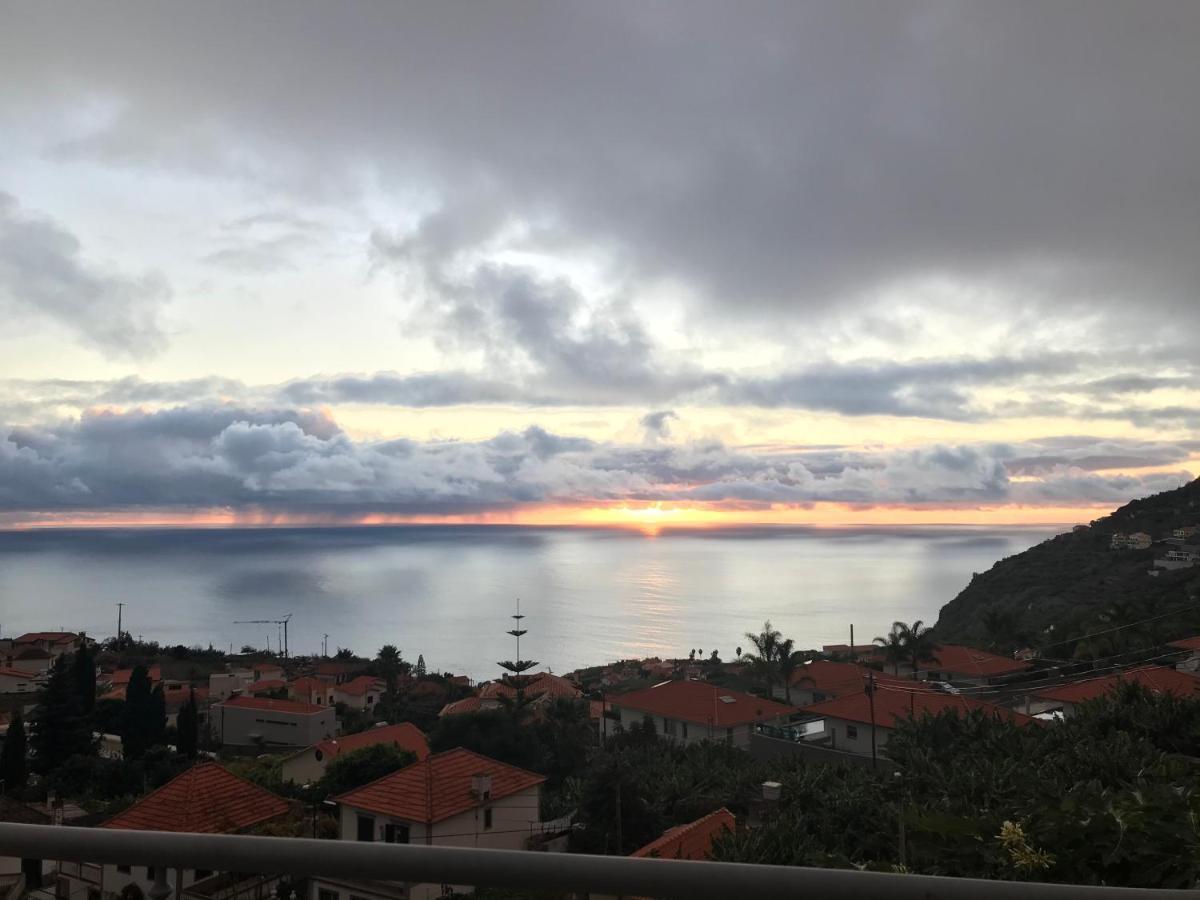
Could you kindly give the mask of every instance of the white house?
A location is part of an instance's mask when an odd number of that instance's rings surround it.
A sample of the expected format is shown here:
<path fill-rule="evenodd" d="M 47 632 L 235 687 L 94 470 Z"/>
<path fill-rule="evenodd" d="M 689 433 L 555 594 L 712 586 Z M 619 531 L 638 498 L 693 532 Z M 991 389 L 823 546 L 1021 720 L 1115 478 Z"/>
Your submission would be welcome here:
<path fill-rule="evenodd" d="M 285 815 L 290 808 L 286 800 L 234 775 L 214 762 L 194 766 L 105 823 L 101 828 L 210 834 L 239 833 Z M 112 864 L 94 864 L 59 861 L 57 896 L 93 900 L 113 900 L 130 885 L 137 889 L 130 892 L 148 897 L 158 874 L 153 867 Z M 166 882 L 172 890 L 189 887 L 212 876 L 214 872 L 188 869 L 167 871 Z"/>
<path fill-rule="evenodd" d="M 544 777 L 460 748 L 437 754 L 338 797 L 341 840 L 346 840 L 514 850 L 527 850 L 531 839 L 545 832 L 539 818 L 540 794 Z M 365 883 L 337 879 L 313 878 L 311 900 L 409 900 L 431 900 L 442 895 L 444 886 L 435 884 Z M 470 892 L 471 885 L 452 885 L 455 892 Z"/>
<path fill-rule="evenodd" d="M 209 676 L 209 696 L 213 701 L 223 700 L 246 689 L 252 680 L 246 672 L 237 672 L 214 673 Z"/>
<path fill-rule="evenodd" d="M 335 703 L 340 703 L 351 709 L 362 711 L 369 711 L 373 709 L 379 700 L 385 688 L 384 682 L 373 676 L 363 675 L 341 683 L 336 683 L 333 687 L 333 699 Z"/>
<path fill-rule="evenodd" d="M 29 673 L 18 669 L 0 668 L 0 694 L 30 693 L 37 690 L 38 686 L 33 676 Z"/>
<path fill-rule="evenodd" d="M 243 696 L 236 696 L 214 705 L 210 708 L 210 720 L 218 739 L 226 746 L 253 746 L 257 744 L 276 747 L 306 747 L 336 735 L 336 722 L 334 709 L 295 701 Z"/>

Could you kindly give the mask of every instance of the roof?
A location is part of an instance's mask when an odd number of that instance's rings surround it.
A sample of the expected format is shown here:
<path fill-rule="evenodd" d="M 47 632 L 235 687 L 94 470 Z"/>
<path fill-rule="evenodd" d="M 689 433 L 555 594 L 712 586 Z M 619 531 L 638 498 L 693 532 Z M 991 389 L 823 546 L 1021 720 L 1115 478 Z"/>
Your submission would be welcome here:
<path fill-rule="evenodd" d="M 907 687 L 918 687 L 919 684 L 908 679 L 899 679 L 856 664 L 819 660 L 815 660 L 793 670 L 789 683 L 793 686 L 809 686 L 821 692 L 836 695 L 862 692 L 868 675 L 873 674 L 876 682 L 901 684 Z"/>
<path fill-rule="evenodd" d="M 439 717 L 443 716 L 478 712 L 482 707 L 482 699 L 476 695 L 446 704 L 439 713 Z"/>
<path fill-rule="evenodd" d="M 15 659 L 20 660 L 45 659 L 52 659 L 51 655 L 39 648 L 35 647 L 31 647 L 21 651 L 14 656 Z"/>
<path fill-rule="evenodd" d="M 632 853 L 631 857 L 654 857 L 674 859 L 703 860 L 709 857 L 714 840 L 725 831 L 733 831 L 736 825 L 735 816 L 727 809 L 723 807 L 693 822 L 669 829 L 658 838 Z"/>
<path fill-rule="evenodd" d="M 294 680 L 291 684 L 291 688 L 296 692 L 327 691 L 335 687 L 334 682 L 324 679 L 309 676 L 305 676 Z"/>
<path fill-rule="evenodd" d="M 311 748 L 321 751 L 327 759 L 331 759 L 343 753 L 348 753 L 368 747 L 383 744 L 390 744 L 413 753 L 419 761 L 428 758 L 430 751 L 425 734 L 410 722 L 376 727 L 365 731 L 343 736 L 335 740 L 320 741 Z"/>
<path fill-rule="evenodd" d="M 1033 695 L 1041 699 L 1069 703 L 1077 703 L 1098 698 L 1110 692 L 1121 683 L 1136 683 L 1155 693 L 1166 693 L 1178 696 L 1188 696 L 1200 694 L 1200 677 L 1162 666 L 1148 666 L 1045 689 Z"/>
<path fill-rule="evenodd" d="M 491 776 L 491 799 L 496 800 L 541 784 L 546 780 L 544 776 L 503 763 L 461 748 L 437 754 L 334 798 L 338 803 L 412 822 L 438 822 L 476 807 L 481 803 L 471 790 L 473 775 L 482 774 Z"/>
<path fill-rule="evenodd" d="M 179 687 L 164 690 L 164 700 L 168 711 L 177 711 L 193 694 L 198 704 L 202 703 L 208 699 L 209 691 L 207 687 L 184 685 Z"/>
<path fill-rule="evenodd" d="M 329 707 L 321 706 L 292 700 L 242 696 L 238 695 L 225 700 L 217 705 L 227 707 L 257 709 L 300 715 L 313 715 L 328 711 Z"/>
<path fill-rule="evenodd" d="M 1187 650 L 1200 650 L 1200 635 L 1182 639 L 1176 641 L 1168 642 L 1167 646 Z"/>
<path fill-rule="evenodd" d="M 971 676 L 994 676 L 1018 672 L 1032 668 L 1032 663 L 960 645 L 940 645 L 933 651 L 934 661 L 930 667 L 938 670 Z"/>
<path fill-rule="evenodd" d="M 70 632 L 31 632 L 22 635 L 14 639 L 13 643 L 17 644 L 39 642 L 47 641 L 56 644 L 73 642 L 78 639 L 78 634 Z"/>
<path fill-rule="evenodd" d="M 218 764 L 209 762 L 192 767 L 105 823 L 104 828 L 216 834 L 237 832 L 285 814 L 289 808 L 287 801 L 264 789 L 233 774 Z"/>
<path fill-rule="evenodd" d="M 132 675 L 133 668 L 117 669 L 117 670 L 102 678 L 114 686 L 119 686 L 128 685 Z M 161 680 L 161 666 L 157 665 L 148 667 L 147 671 L 152 684 L 156 683 Z"/>
<path fill-rule="evenodd" d="M 926 690 L 901 688 L 880 684 L 874 693 L 874 722 L 881 727 L 892 728 L 896 721 L 927 714 L 935 715 L 948 710 L 962 712 L 979 710 L 1017 724 L 1027 724 L 1032 721 L 1030 717 L 1005 708 L 961 696 Z M 802 709 L 805 713 L 865 724 L 872 723 L 871 697 L 861 692 L 810 705 Z"/>
<path fill-rule="evenodd" d="M 260 680 L 252 682 L 242 689 L 244 693 L 251 694 L 257 694 L 288 687 L 288 682 L 282 679 L 260 679 Z"/>
<path fill-rule="evenodd" d="M 21 670 L 3 667 L 0 667 L 0 677 L 9 677 L 18 678 L 24 680 L 29 680 L 34 677 L 32 674 Z"/>
<path fill-rule="evenodd" d="M 711 724 L 716 727 L 727 727 L 789 715 L 797 711 L 795 707 L 699 681 L 670 681 L 645 689 L 610 697 L 610 705 L 700 724 Z"/>
<path fill-rule="evenodd" d="M 363 695 L 370 691 L 378 690 L 379 686 L 384 682 L 374 676 L 364 675 L 355 678 L 347 682 L 335 686 L 335 690 L 342 693 L 354 696 Z"/>
<path fill-rule="evenodd" d="M 282 667 L 280 664 L 272 662 L 258 662 L 253 667 L 254 671 L 269 671 L 278 670 L 282 671 Z"/>
<path fill-rule="evenodd" d="M 51 824 L 51 817 L 39 810 L 6 796 L 0 795 L 0 822 L 18 824 Z"/>

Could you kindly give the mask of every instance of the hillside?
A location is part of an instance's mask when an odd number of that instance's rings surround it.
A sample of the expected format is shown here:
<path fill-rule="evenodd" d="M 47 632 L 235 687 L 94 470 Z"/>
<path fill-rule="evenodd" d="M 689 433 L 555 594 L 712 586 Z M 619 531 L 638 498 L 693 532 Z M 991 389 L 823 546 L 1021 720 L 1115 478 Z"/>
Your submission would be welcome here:
<path fill-rule="evenodd" d="M 1158 540 L 1176 528 L 1200 524 L 1200 478 L 1180 488 L 1134 501 L 1093 522 L 1087 529 L 1060 534 L 1028 550 L 997 562 L 989 571 L 975 575 L 965 589 L 941 609 L 935 631 L 941 640 L 981 646 L 1027 644 L 1036 646 L 1107 626 L 1128 615 L 1147 617 L 1191 603 L 1200 603 L 1200 566 L 1149 576 L 1154 558 L 1163 555 L 1165 547 L 1158 545 L 1144 551 L 1113 551 L 1109 547 L 1112 534 L 1145 531 Z M 1200 616 L 1156 622 L 1155 639 L 1168 639 L 1200 626 Z M 1064 648 L 1055 647 L 1055 655 L 1063 655 Z M 1124 616 L 1114 616 L 1113 608 L 1123 611 Z"/>

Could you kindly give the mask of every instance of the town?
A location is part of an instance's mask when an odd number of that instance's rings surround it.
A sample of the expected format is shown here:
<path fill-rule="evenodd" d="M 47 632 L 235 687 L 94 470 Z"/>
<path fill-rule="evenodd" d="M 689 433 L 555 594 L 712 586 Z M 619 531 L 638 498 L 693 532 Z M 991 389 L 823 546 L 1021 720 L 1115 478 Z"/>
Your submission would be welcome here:
<path fill-rule="evenodd" d="M 1110 883 L 1143 884 L 1142 866 L 1077 856 L 1070 864 L 1044 834 L 1047 811 L 1025 807 L 1022 819 L 1007 819 L 1002 796 L 987 799 L 973 826 L 961 815 L 959 840 L 981 845 L 966 855 L 931 817 L 937 783 L 909 784 L 959 766 L 1015 766 L 1032 754 L 1088 752 L 1096 748 L 1081 736 L 1120 727 L 1144 748 L 1120 760 L 1103 800 L 1117 823 L 1118 784 L 1133 797 L 1147 789 L 1136 767 L 1168 750 L 1187 753 L 1200 737 L 1200 635 L 1176 634 L 1172 615 L 1114 626 L 1132 639 L 1100 659 L 1055 655 L 1055 645 L 986 649 L 943 643 L 921 623 L 898 623 L 876 639 L 802 650 L 767 623 L 728 654 L 692 648 L 681 658 L 628 660 L 555 675 L 519 655 L 527 618 L 517 613 L 510 631 L 517 652 L 484 684 L 404 659 L 393 644 L 367 659 L 346 650 L 314 657 L 143 644 L 125 632 L 100 642 L 80 632 L 33 632 L 0 641 L 1 822 L 202 834 L 252 834 L 350 841 L 687 859 L 868 866 L 951 874 L 1069 881 L 1097 865 Z M 392 883 L 224 871 L 13 858 L 0 860 L 3 897 L 231 900 L 301 897 L 311 900 L 398 900 L 468 894 L 472 884 Z M 853 842 L 807 820 L 828 814 L 829 794 L 859 790 L 855 815 L 874 816 L 897 782 L 906 784 L 907 800 Z M 1157 860 L 1153 883 L 1195 878 L 1196 859 Z M 1147 857 L 1170 855 L 1152 836 L 1175 813 L 1164 807 L 1133 844 Z M 794 843 L 786 856 L 770 846 L 786 833 Z M 1166 804 L 1180 813 L 1191 795 Z"/>

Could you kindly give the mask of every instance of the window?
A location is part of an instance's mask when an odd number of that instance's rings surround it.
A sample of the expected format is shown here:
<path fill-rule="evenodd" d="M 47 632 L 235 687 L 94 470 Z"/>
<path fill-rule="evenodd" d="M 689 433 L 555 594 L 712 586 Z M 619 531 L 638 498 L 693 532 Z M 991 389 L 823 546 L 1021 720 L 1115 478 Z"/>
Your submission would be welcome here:
<path fill-rule="evenodd" d="M 856 740 L 858 736 L 857 726 L 848 725 L 846 728 L 846 735 L 847 739 L 852 740 Z"/>
<path fill-rule="evenodd" d="M 87 894 L 87 900 L 101 900 L 101 893 L 99 889 L 93 888 L 89 888 Z"/>
<path fill-rule="evenodd" d="M 340 894 L 336 891 L 322 888 L 318 890 L 318 900 L 340 900 Z"/>
<path fill-rule="evenodd" d="M 493 826 L 493 808 L 489 807 L 484 809 L 484 830 L 490 830 Z"/>
<path fill-rule="evenodd" d="M 372 842 L 375 838 L 375 817 L 360 815 L 357 818 L 357 835 L 356 839 L 361 842 Z"/>
<path fill-rule="evenodd" d="M 117 872 L 124 874 L 131 874 L 131 865 L 117 865 Z"/>
<path fill-rule="evenodd" d="M 675 721 L 664 717 L 663 720 L 663 734 L 674 736 L 676 732 Z"/>
<path fill-rule="evenodd" d="M 410 826 L 402 824 L 387 823 L 384 829 L 384 842 L 396 844 L 394 843 L 406 844 L 410 842 Z"/>

